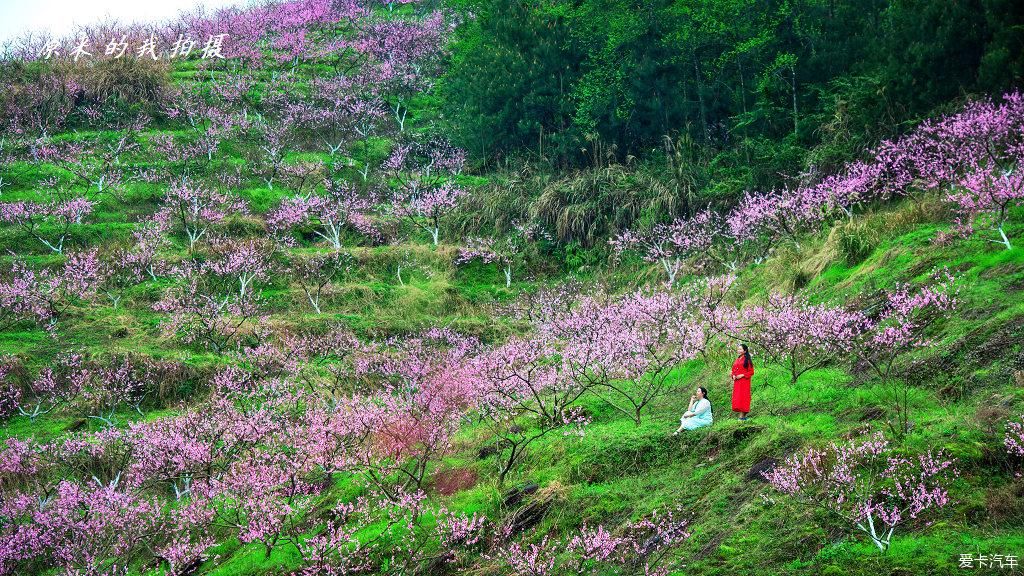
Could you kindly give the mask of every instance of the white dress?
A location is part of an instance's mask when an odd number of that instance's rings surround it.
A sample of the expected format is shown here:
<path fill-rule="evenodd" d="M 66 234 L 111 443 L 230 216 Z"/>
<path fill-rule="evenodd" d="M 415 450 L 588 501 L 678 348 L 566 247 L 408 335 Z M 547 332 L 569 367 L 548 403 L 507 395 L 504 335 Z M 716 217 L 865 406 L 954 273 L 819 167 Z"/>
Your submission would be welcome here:
<path fill-rule="evenodd" d="M 694 416 L 686 418 L 685 417 L 680 420 L 682 428 L 688 430 L 692 430 L 710 425 L 713 421 L 711 405 L 707 399 L 701 398 L 690 405 L 689 410 Z"/>

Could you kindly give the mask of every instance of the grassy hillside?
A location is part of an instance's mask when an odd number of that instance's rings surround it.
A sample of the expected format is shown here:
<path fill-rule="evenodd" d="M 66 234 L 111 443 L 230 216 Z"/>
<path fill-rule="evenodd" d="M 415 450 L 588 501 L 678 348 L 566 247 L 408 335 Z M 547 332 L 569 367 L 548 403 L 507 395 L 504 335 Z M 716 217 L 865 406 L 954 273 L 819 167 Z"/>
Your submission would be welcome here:
<path fill-rule="evenodd" d="M 805 373 L 794 384 L 784 367 L 764 363 L 756 350 L 752 417 L 740 422 L 730 412 L 732 346 L 720 345 L 672 369 L 671 393 L 654 403 L 639 426 L 592 394 L 578 402 L 591 421 L 580 436 L 553 431 L 530 445 L 523 461 L 500 485 L 494 433 L 472 409 L 462 416 L 450 449 L 430 462 L 423 487 L 432 508 L 485 516 L 495 526 L 514 524 L 526 510 L 537 512 L 508 541 L 539 542 L 546 535 L 569 535 L 583 525 L 616 528 L 656 510 L 679 508 L 690 518 L 690 537 L 673 553 L 684 565 L 672 574 L 952 574 L 961 554 L 1024 554 L 1024 462 L 1008 454 L 1003 444 L 1006 423 L 1024 414 L 1024 248 L 1006 249 L 979 236 L 938 241 L 953 220 L 939 198 L 927 196 L 867 204 L 850 218 L 829 223 L 791 243 L 779 244 L 762 261 L 740 265 L 728 302 L 737 306 L 753 304 L 776 292 L 805 294 L 811 301 L 868 311 L 884 289 L 924 281 L 935 268 L 946 268 L 957 278 L 957 311 L 929 326 L 930 343 L 897 364 L 898 378 L 910 383 L 911 429 L 897 444 L 906 455 L 946 448 L 960 472 L 949 491 L 953 502 L 930 520 L 902 524 L 885 554 L 838 519 L 779 494 L 761 474 L 806 448 L 889 430 L 889 391 L 862 364 L 848 357 Z M 453 177 L 468 193 L 457 211 L 445 217 L 439 245 L 419 229 L 378 242 L 347 229 L 343 238 L 347 267 L 328 283 L 316 314 L 287 265 L 290 258 L 330 253 L 308 229 L 272 252 L 273 272 L 258 285 L 266 306 L 262 325 L 238 339 L 247 343 L 263 328 L 276 335 L 348 330 L 363 343 L 408 337 L 433 327 L 445 327 L 495 346 L 518 334 L 531 338 L 530 325 L 509 312 L 525 295 L 579 281 L 587 291 L 618 293 L 662 286 L 659 268 L 638 258 L 614 259 L 606 248 L 607 234 L 627 224 L 654 221 L 677 198 L 648 179 L 653 167 L 599 159 L 595 167 L 579 172 L 466 172 Z M 238 362 L 238 345 L 219 352 L 165 333 L 155 304 L 178 281 L 169 274 L 116 287 L 117 301 L 102 293 L 72 302 L 52 332 L 29 322 L 15 322 L 0 332 L 0 356 L 17 361 L 10 381 L 23 382 L 70 350 L 96 360 L 139 356 L 173 365 L 138 408 L 120 404 L 109 423 L 91 416 L 77 400 L 34 418 L 14 413 L 0 421 L 0 442 L 13 438 L 48 443 L 180 415 L 216 396 L 209 382 L 220 369 Z M 3 202 L 47 202 L 56 189 L 96 201 L 85 222 L 68 227 L 67 252 L 95 247 L 103 258 L 134 245 L 133 235 L 161 205 L 169 183 L 130 179 L 101 195 L 54 163 L 24 156 L 0 166 Z M 226 237 L 262 240 L 270 236 L 264 219 L 286 199 L 303 195 L 291 180 L 268 188 L 257 176 L 245 141 L 228 137 L 199 175 L 205 183 L 244 199 L 249 213 L 231 215 L 211 228 Z M 294 573 L 304 567 L 296 546 L 242 543 L 236 531 L 217 526 L 216 541 L 190 573 L 223 576 Z M 530 244 L 514 265 L 510 287 L 497 263 L 458 261 L 470 237 L 495 231 L 527 213 L 553 230 Z M 284 166 L 320 161 L 349 182 L 362 182 L 358 168 L 383 163 L 403 136 L 389 135 L 357 141 L 344 161 L 304 146 L 284 153 Z M 181 122 L 161 117 L 135 136 L 139 144 L 119 168 L 128 171 L 180 170 L 157 147 L 161 137 L 194 138 Z M 55 269 L 65 262 L 20 226 L 0 225 L 0 270 L 19 263 L 36 270 Z M 329 475 L 303 516 L 330 519 L 333 507 L 368 491 L 360 473 Z M 716 419 L 712 427 L 671 436 L 696 386 L 707 387 Z M 459 567 L 417 566 L 418 573 L 502 574 L 505 570 L 492 551 L 474 549 Z M 433 134 L 441 105 L 431 94 L 408 101 L 410 133 Z M 50 135 L 54 143 L 111 144 L 129 131 L 76 128 Z M 174 232 L 159 253 L 168 266 L 210 256 Z M 148 552 L 131 558 L 126 574 L 163 574 L 168 568 Z M 214 78 L 187 62 L 177 64 L 170 76 L 177 87 Z M 1024 239 L 1024 208 L 1012 209 L 1006 234 Z M 296 74 L 312 78 L 321 72 L 316 62 L 297 65 Z M 45 237 L 59 236 L 59 225 L 44 222 L 34 232 Z M 270 91 L 275 78 L 261 73 L 252 90 Z M 18 487 L 19 476 L 0 477 L 0 488 Z M 64 574 L 55 566 L 33 566 L 37 574 Z M 382 573 L 405 573 L 382 562 Z M 512 500 L 509 494 L 525 487 L 527 495 Z M 383 176 L 373 185 L 395 186 Z"/>
<path fill-rule="evenodd" d="M 568 531 L 582 523 L 616 525 L 636 512 L 680 505 L 693 514 L 692 537 L 682 551 L 690 573 L 772 573 L 948 574 L 960 554 L 1013 553 L 1024 545 L 1024 483 L 1018 475 L 1021 464 L 1008 457 L 1002 447 L 1003 422 L 1022 411 L 1021 357 L 1024 325 L 1024 250 L 1004 251 L 977 239 L 937 247 L 933 240 L 943 217 L 907 203 L 882 207 L 809 238 L 799 250 L 789 247 L 739 273 L 737 298 L 754 300 L 770 291 L 791 291 L 796 283 L 816 301 L 857 302 L 896 282 L 920 280 L 935 266 L 947 266 L 958 274 L 962 307 L 934 329 L 935 345 L 921 352 L 904 369 L 915 373 L 913 430 L 906 440 L 908 450 L 947 447 L 957 459 L 962 475 L 953 488 L 955 503 L 936 524 L 898 535 L 889 553 L 880 556 L 869 542 L 829 525 L 831 521 L 774 493 L 758 475 L 764 467 L 810 445 L 884 427 L 884 393 L 855 365 L 841 364 L 808 372 L 793 386 L 783 368 L 758 366 L 752 419 L 739 423 L 728 412 L 730 389 L 726 376 L 732 355 L 720 352 L 677 368 L 672 396 L 656 405 L 640 427 L 594 398 L 584 403 L 594 420 L 580 439 L 554 434 L 532 446 L 525 465 L 509 479 L 509 485 L 537 483 L 552 503 L 536 531 Z M 447 325 L 494 340 L 516 329 L 491 306 L 539 284 L 561 282 L 560 274 L 502 287 L 499 270 L 486 264 L 458 269 L 451 263 L 456 247 L 410 244 L 353 250 L 357 263 L 347 281 L 333 288 L 326 315 L 295 313 L 303 297 L 281 277 L 267 293 L 275 308 L 274 321 L 298 328 L 341 322 L 367 336 L 400 333 L 431 325 Z M 158 336 L 155 316 L 144 307 L 154 287 L 143 286 L 127 295 L 117 311 L 109 307 L 81 309 L 61 339 L 102 355 L 136 351 L 184 360 L 199 372 L 221 362 L 217 357 L 180 347 Z M 486 428 L 469 425 L 459 434 L 455 449 L 432 473 L 431 496 L 458 510 L 484 513 L 497 520 L 506 515 L 492 457 L 478 457 L 490 440 Z M 218 546 L 201 574 L 261 574 L 285 571 L 297 564 L 295 551 L 279 550 L 267 559 L 260 547 L 235 543 Z M 59 412 L 34 420 L 16 415 L 4 424 L 2 436 L 48 438 L 101 425 Z M 693 386 L 707 386 L 718 417 L 711 429 L 670 437 Z M 4 331 L 3 352 L 44 362 L 61 344 L 36 331 Z M 584 275 L 628 287 L 651 275 L 641 264 L 614 269 L 585 270 Z M 415 252 L 417 265 L 399 286 L 389 265 L 405 251 Z M 99 222 L 79 232 L 117 238 L 125 232 Z M 131 203 L 103 207 L 109 222 L 123 221 Z M 851 253 L 842 239 L 857 235 L 858 249 Z M 323 497 L 326 503 L 347 491 L 341 486 Z M 11 246 L 28 240 L 8 231 Z M 167 410 L 153 410 L 145 418 L 165 416 Z M 123 423 L 140 417 L 125 410 Z M 142 190 L 133 200 L 146 203 Z"/>

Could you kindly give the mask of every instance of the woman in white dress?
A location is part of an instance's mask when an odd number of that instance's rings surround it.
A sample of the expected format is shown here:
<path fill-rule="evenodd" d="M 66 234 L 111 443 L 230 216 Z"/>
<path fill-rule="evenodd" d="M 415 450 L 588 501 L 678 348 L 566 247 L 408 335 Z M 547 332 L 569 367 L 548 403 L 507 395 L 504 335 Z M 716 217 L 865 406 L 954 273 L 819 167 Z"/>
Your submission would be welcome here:
<path fill-rule="evenodd" d="M 695 394 L 691 396 L 687 411 L 683 415 L 680 420 L 680 426 L 672 435 L 677 435 L 684 430 L 692 430 L 710 425 L 713 421 L 711 404 L 707 397 L 707 389 L 701 386 L 697 388 Z"/>

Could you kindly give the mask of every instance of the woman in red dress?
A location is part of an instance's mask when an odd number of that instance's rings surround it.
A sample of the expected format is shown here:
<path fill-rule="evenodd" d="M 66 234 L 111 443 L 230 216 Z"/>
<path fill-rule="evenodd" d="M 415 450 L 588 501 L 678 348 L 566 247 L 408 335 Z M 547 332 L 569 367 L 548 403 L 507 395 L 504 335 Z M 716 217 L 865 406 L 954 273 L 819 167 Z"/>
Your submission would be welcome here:
<path fill-rule="evenodd" d="M 750 411 L 751 397 L 751 378 L 754 372 L 754 368 L 747 344 L 740 344 L 740 354 L 732 366 L 733 391 L 732 402 L 732 411 L 740 413 L 740 420 L 746 420 Z"/>

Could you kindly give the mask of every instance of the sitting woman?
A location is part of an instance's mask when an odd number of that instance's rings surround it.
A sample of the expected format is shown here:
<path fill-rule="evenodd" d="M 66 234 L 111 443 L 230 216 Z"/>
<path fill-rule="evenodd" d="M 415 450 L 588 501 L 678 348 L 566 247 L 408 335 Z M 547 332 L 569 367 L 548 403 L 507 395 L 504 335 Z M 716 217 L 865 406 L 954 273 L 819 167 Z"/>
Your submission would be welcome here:
<path fill-rule="evenodd" d="M 680 426 L 672 435 L 677 435 L 684 430 L 692 430 L 710 425 L 713 421 L 711 404 L 707 397 L 707 389 L 701 386 L 697 388 L 696 394 L 691 396 L 688 409 L 683 415 L 680 420 Z"/>

